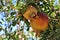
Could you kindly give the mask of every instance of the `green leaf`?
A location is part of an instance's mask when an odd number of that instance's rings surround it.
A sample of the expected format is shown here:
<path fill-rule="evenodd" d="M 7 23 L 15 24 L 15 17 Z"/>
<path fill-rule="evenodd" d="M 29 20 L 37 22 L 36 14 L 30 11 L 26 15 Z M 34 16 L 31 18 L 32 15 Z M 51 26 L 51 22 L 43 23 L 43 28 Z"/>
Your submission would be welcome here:
<path fill-rule="evenodd" d="M 53 11 L 51 14 L 51 17 L 55 17 L 56 15 L 55 11 L 54 13 Z"/>
<path fill-rule="evenodd" d="M 1 22 L 0 22 L 1 25 L 3 23 Z"/>
<path fill-rule="evenodd" d="M 12 15 L 11 17 L 9 17 L 5 20 L 9 22 L 10 22 L 12 18 Z"/>
<path fill-rule="evenodd" d="M 8 28 L 12 27 L 11 26 L 11 24 L 10 24 Z"/>
<path fill-rule="evenodd" d="M 25 22 L 29 28 L 30 22 L 29 24 L 28 20 L 25 20 Z"/>
<path fill-rule="evenodd" d="M 0 0 L 1 4 L 4 6 L 3 0 Z"/>
<path fill-rule="evenodd" d="M 2 9 L 2 6 L 0 4 L 0 9 Z"/>
<path fill-rule="evenodd" d="M 18 21 L 14 20 L 12 22 L 12 26 L 15 26 L 17 22 Z"/>
<path fill-rule="evenodd" d="M 16 12 L 12 12 L 11 15 L 12 17 L 15 13 L 16 15 Z"/>
<path fill-rule="evenodd" d="M 17 0 L 17 2 L 16 6 L 18 6 L 18 5 L 20 1 L 21 0 Z"/>
<path fill-rule="evenodd" d="M 3 21 L 4 21 L 3 17 L 2 20 Z"/>
<path fill-rule="evenodd" d="M 19 35 L 16 35 L 15 38 L 16 40 L 20 40 Z"/>
<path fill-rule="evenodd" d="M 0 31 L 3 30 L 2 26 L 1 28 L 0 26 Z"/>

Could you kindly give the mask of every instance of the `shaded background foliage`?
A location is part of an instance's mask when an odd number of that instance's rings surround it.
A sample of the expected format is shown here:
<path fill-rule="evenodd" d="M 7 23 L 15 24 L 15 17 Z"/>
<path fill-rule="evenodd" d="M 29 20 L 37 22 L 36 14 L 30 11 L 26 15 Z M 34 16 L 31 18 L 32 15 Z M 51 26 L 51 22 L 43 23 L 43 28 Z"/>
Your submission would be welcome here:
<path fill-rule="evenodd" d="M 13 39 L 14 40 L 21 40 L 21 38 L 19 38 L 19 35 L 23 35 L 22 39 L 23 37 L 25 40 L 29 40 L 28 39 L 26 36 L 26 34 L 25 36 L 23 31 L 25 26 L 24 25 L 22 26 L 21 27 L 21 28 L 20 27 L 20 23 L 22 21 L 24 21 L 25 25 L 26 24 L 27 28 L 26 30 L 29 31 L 30 28 L 28 20 L 26 20 L 23 16 L 24 11 L 25 12 L 28 5 L 31 4 L 37 7 L 38 11 L 41 12 L 43 11 L 44 12 L 48 15 L 49 19 L 49 28 L 45 31 L 41 33 L 41 35 L 40 40 L 59 40 L 60 38 L 60 0 L 58 2 L 58 4 L 54 4 L 55 0 L 16 0 L 15 5 L 12 0 L 0 0 L 0 12 L 4 12 L 4 14 L 5 20 L 6 20 L 8 24 L 5 24 L 6 27 L 4 28 L 3 29 L 1 25 L 0 26 L 0 32 L 2 29 L 5 33 L 6 37 L 2 39 L 5 40 L 5 39 L 9 40 Z M 13 30 L 11 26 L 17 26 L 15 25 L 19 25 L 19 27 L 17 28 L 20 28 L 20 29 L 19 29 L 15 30 L 17 31 L 11 32 Z M 5 22 L 4 19 L 4 18 L 0 19 L 4 22 Z M 2 24 L 1 20 L 0 23 L 0 24 Z M 33 35 L 33 31 L 31 34 Z M 30 40 L 34 40 L 32 39 L 34 38 L 30 39 Z M 7 30 L 8 29 L 10 30 Z"/>

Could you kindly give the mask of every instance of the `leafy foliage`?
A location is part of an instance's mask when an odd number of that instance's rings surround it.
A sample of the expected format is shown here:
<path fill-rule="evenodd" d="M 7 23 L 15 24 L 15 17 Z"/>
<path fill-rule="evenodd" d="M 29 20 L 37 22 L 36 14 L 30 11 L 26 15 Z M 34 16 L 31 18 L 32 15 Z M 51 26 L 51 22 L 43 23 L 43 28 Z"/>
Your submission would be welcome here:
<path fill-rule="evenodd" d="M 29 32 L 30 26 L 29 27 L 30 24 L 27 19 L 27 20 L 23 17 L 23 14 L 25 12 L 28 5 L 30 5 L 30 4 L 33 5 L 37 7 L 37 9 L 39 12 L 45 12 L 48 16 L 49 17 L 49 28 L 43 32 L 41 34 L 40 40 L 60 40 L 60 5 L 54 5 L 54 2 L 55 0 L 17 0 L 17 2 L 16 5 L 15 5 L 12 3 L 12 0 L 8 1 L 8 0 L 5 0 L 5 4 L 4 4 L 3 0 L 0 0 L 1 5 L 0 5 L 0 9 L 2 12 L 7 12 L 5 13 L 5 19 L 8 23 L 12 21 L 12 23 L 7 27 L 4 29 L 2 27 L 0 27 L 0 30 L 4 30 L 6 37 L 2 39 L 6 39 L 7 38 L 9 40 L 13 39 L 13 40 L 20 40 L 20 38 L 19 38 L 19 33 L 20 35 L 23 35 L 24 38 L 25 40 L 28 40 L 27 36 L 23 33 L 24 28 L 22 27 L 23 30 L 20 31 L 20 29 L 11 33 L 10 32 L 8 33 L 8 31 L 7 28 L 9 28 L 12 31 L 13 30 L 11 26 L 16 26 L 18 24 L 19 25 L 21 21 L 24 21 L 24 22 L 27 25 L 28 28 L 26 30 L 28 30 Z M 0 24 L 2 24 L 2 22 L 0 22 Z M 12 10 L 13 12 L 9 11 Z M 3 22 L 5 21 L 2 19 Z M 16 33 L 18 33 L 17 35 Z M 23 26 L 26 27 L 23 25 Z M 60 2 L 60 1 L 59 1 Z M 6 4 L 7 3 L 7 4 Z M 60 4 L 60 3 L 59 3 Z M 19 27 L 20 28 L 20 27 Z M 21 32 L 22 31 L 22 32 Z M 21 34 L 22 33 L 22 34 Z M 31 34 L 32 34 L 32 33 Z"/>

